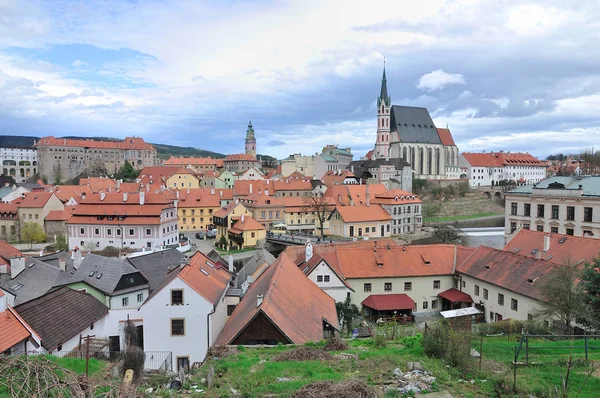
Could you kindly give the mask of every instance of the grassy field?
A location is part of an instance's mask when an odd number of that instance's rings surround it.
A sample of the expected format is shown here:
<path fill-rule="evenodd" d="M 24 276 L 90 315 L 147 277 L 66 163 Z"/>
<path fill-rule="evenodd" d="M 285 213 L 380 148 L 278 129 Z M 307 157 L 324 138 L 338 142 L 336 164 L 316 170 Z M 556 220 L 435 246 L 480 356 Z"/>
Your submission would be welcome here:
<path fill-rule="evenodd" d="M 85 359 L 70 358 L 64 357 L 63 358 L 52 356 L 47 356 L 45 357 L 56 363 L 62 367 L 70 370 L 78 374 L 85 374 Z M 98 359 L 91 358 L 88 365 L 89 375 L 91 376 L 97 374 L 101 372 L 106 369 L 107 362 L 96 360 Z"/>
<path fill-rule="evenodd" d="M 424 218 L 423 222 L 428 223 L 442 222 L 451 221 L 455 221 L 469 219 L 474 219 L 492 216 L 502 215 L 502 213 L 496 213 L 488 212 L 486 213 L 481 213 L 461 215 L 448 216 L 434 217 Z"/>

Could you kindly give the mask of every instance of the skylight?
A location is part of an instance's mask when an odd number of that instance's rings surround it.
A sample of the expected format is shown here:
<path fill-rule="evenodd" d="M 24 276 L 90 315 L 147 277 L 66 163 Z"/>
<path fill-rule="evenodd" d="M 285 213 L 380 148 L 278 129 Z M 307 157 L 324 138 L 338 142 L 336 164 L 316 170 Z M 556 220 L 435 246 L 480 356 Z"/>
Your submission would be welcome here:
<path fill-rule="evenodd" d="M 95 271 L 91 271 L 93 272 L 90 272 L 88 276 L 91 277 L 93 277 L 95 273 Z"/>
<path fill-rule="evenodd" d="M 208 272 L 201 268 L 200 267 L 200 271 L 207 276 L 209 275 Z"/>
<path fill-rule="evenodd" d="M 23 284 L 19 283 L 16 284 L 11 287 L 11 290 L 15 291 L 18 290 L 23 287 Z"/>
<path fill-rule="evenodd" d="M 215 266 L 208 261 L 206 261 L 206 264 L 210 266 L 211 268 L 215 268 L 213 267 Z"/>
<path fill-rule="evenodd" d="M 101 278 L 103 274 L 102 273 L 98 273 L 96 277 L 96 279 L 100 279 Z"/>

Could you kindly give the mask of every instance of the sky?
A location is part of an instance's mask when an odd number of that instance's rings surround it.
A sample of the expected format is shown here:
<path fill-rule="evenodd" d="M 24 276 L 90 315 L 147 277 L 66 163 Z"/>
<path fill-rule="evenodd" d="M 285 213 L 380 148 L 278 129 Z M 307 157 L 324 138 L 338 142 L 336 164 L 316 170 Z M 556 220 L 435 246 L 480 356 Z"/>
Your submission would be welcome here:
<path fill-rule="evenodd" d="M 290 1 L 246 0 L 201 1 L 133 0 L 68 1 L 0 0 L 0 134 L 44 136 L 140 136 L 150 142 L 194 147 L 225 153 L 243 153 L 246 126 L 251 118 L 256 133 L 258 153 L 284 158 L 293 153 L 313 154 L 329 143 L 352 148 L 356 158 L 364 155 L 375 143 L 377 98 L 385 56 L 389 95 L 393 104 L 427 107 L 437 127 L 450 127 L 460 151 L 524 151 L 541 157 L 560 152 L 575 152 L 600 145 L 600 4 L 597 0 L 541 1 L 432 0 L 410 1 L 301 0 Z"/>

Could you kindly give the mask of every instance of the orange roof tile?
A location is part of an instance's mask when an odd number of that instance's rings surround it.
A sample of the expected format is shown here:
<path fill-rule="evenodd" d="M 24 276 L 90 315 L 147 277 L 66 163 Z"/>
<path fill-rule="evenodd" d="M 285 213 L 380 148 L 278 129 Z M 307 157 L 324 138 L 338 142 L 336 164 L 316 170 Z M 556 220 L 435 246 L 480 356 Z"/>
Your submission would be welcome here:
<path fill-rule="evenodd" d="M 99 221 L 96 216 L 91 217 L 87 216 L 71 216 L 66 222 L 66 224 L 73 225 L 113 225 L 117 226 L 122 225 L 159 225 L 163 223 L 167 223 L 169 221 L 161 221 L 159 216 L 152 217 L 146 216 L 132 216 L 128 217 L 124 220 L 119 220 L 115 217 L 112 221 L 105 218 Z"/>
<path fill-rule="evenodd" d="M 338 319 L 334 300 L 307 278 L 301 272 L 286 254 L 282 253 L 275 262 L 266 269 L 263 273 L 249 288 L 214 344 L 221 345 L 230 344 L 246 327 L 259 312 L 263 312 L 270 321 L 294 344 L 303 344 L 309 341 L 320 341 L 323 337 L 323 322 L 324 318 L 333 327 L 338 328 Z M 264 295 L 262 302 L 258 307 L 256 298 L 260 294 Z"/>
<path fill-rule="evenodd" d="M 178 203 L 178 207 L 183 208 L 212 207 L 220 207 L 220 200 L 225 198 L 219 195 L 218 189 L 213 189 L 213 190 L 206 188 L 187 189 L 180 190 L 180 199 Z"/>
<path fill-rule="evenodd" d="M 374 195 L 374 197 L 369 201 L 374 204 L 421 204 L 422 202 L 418 197 L 412 193 L 398 189 L 393 189 L 388 191 Z"/>
<path fill-rule="evenodd" d="M 155 150 L 153 146 L 145 142 L 142 138 L 136 137 L 127 137 L 122 141 L 99 141 L 88 139 L 76 139 L 56 138 L 52 136 L 40 138 L 35 145 L 36 147 L 47 146 L 64 146 L 81 147 L 128 150 Z"/>
<path fill-rule="evenodd" d="M 392 219 L 391 215 L 384 210 L 379 204 L 373 204 L 369 206 L 364 205 L 352 206 L 337 206 L 335 211 L 339 213 L 345 223 L 352 222 L 384 221 Z"/>
<path fill-rule="evenodd" d="M 502 250 L 518 254 L 526 257 L 535 258 L 539 258 L 559 265 L 563 265 L 568 262 L 590 261 L 600 255 L 600 241 L 599 239 L 558 234 L 551 234 L 525 229 L 521 229 L 511 237 Z M 549 240 L 549 250 L 544 252 L 544 242 L 546 235 Z"/>
<path fill-rule="evenodd" d="M 74 208 L 72 212 L 74 216 L 95 216 L 112 215 L 135 216 L 157 216 L 159 217 L 164 209 L 174 207 L 173 205 L 153 204 L 143 204 L 145 205 L 133 204 L 123 205 L 107 203 L 103 205 L 93 204 L 80 204 Z"/>
<path fill-rule="evenodd" d="M 54 194 L 51 192 L 29 192 L 24 194 L 25 196 L 24 198 L 20 197 L 16 199 L 11 202 L 17 204 L 21 208 L 43 208 L 46 204 Z"/>
<path fill-rule="evenodd" d="M 122 193 L 135 193 L 140 191 L 141 184 L 138 182 L 122 182 L 116 191 Z"/>
<path fill-rule="evenodd" d="M 0 240 L 0 257 L 9 260 L 13 257 L 21 257 L 22 253 L 16 248 L 6 242 L 2 240 Z"/>
<path fill-rule="evenodd" d="M 13 314 L 13 310 L 10 306 L 4 311 L 0 313 L 0 353 L 12 347 L 22 341 L 27 339 L 31 334 L 27 328 L 22 324 L 18 317 Z"/>
<path fill-rule="evenodd" d="M 16 204 L 14 203 L 8 203 L 0 202 L 0 213 L 3 213 L 14 214 L 18 213 L 18 208 Z"/>
<path fill-rule="evenodd" d="M 496 153 L 463 153 L 461 154 L 471 166 L 487 167 L 518 166 L 544 166 L 544 164 L 532 155 L 525 153 L 494 152 Z"/>
<path fill-rule="evenodd" d="M 78 204 L 93 204 L 105 206 L 109 204 L 130 205 L 139 206 L 140 196 L 140 192 L 132 193 L 106 192 L 104 195 L 104 199 L 102 199 L 102 193 L 95 193 L 89 194 L 84 198 L 82 197 Z M 167 190 L 160 192 L 148 192 L 144 191 L 144 206 L 151 204 L 160 204 L 171 205 L 176 198 L 176 194 L 175 191 Z M 126 201 L 124 199 L 126 195 Z"/>
<path fill-rule="evenodd" d="M 71 217 L 73 208 L 69 206 L 65 206 L 64 210 L 54 210 L 49 212 L 45 219 L 45 221 L 65 221 L 69 219 Z"/>
<path fill-rule="evenodd" d="M 272 181 L 276 192 L 283 191 L 312 191 L 313 187 L 310 181 L 298 179 L 285 179 L 281 180 Z"/>
<path fill-rule="evenodd" d="M 437 131 L 441 141 L 443 145 L 448 146 L 456 146 L 451 133 L 449 129 L 445 128 L 437 128 Z"/>
<path fill-rule="evenodd" d="M 107 191 L 109 188 L 114 189 L 117 184 L 115 180 L 108 178 L 91 177 L 87 178 L 80 178 L 79 183 L 80 186 L 89 186 L 93 192 L 97 192 L 101 190 Z"/>
<path fill-rule="evenodd" d="M 226 206 L 220 209 L 213 214 L 213 217 L 218 217 L 222 218 L 226 217 L 234 210 L 236 206 L 240 204 L 240 203 L 235 202 L 231 202 Z"/>
<path fill-rule="evenodd" d="M 224 162 L 243 161 L 247 161 L 258 162 L 258 161 L 253 155 L 249 154 L 232 154 L 227 156 L 224 160 Z"/>
<path fill-rule="evenodd" d="M 329 171 L 324 174 L 321 178 L 321 180 L 325 185 L 329 187 L 333 185 L 338 185 L 343 183 L 346 178 L 357 178 L 350 170 L 342 170 L 341 174 L 339 174 L 335 171 Z"/>
<path fill-rule="evenodd" d="M 58 198 L 64 203 L 68 201 L 73 197 L 78 203 L 82 194 L 88 194 L 92 193 L 92 187 L 85 185 L 61 185 L 56 187 L 53 191 Z"/>
<path fill-rule="evenodd" d="M 250 186 L 252 186 L 252 193 L 261 193 L 268 189 L 270 194 L 274 194 L 275 192 L 273 185 L 273 181 L 267 180 L 234 180 L 233 195 L 237 197 L 241 197 L 246 196 L 250 194 Z"/>
<path fill-rule="evenodd" d="M 279 206 L 279 207 L 283 206 L 288 203 L 284 199 L 266 195 L 261 193 L 254 193 L 247 196 L 240 201 L 245 205 L 249 205 L 249 207 L 260 206 Z"/>
<path fill-rule="evenodd" d="M 207 158 L 189 158 L 175 157 L 171 157 L 163 162 L 163 165 L 168 166 L 176 166 L 199 165 L 213 165 L 218 168 L 223 167 L 223 159 L 214 159 L 209 157 Z"/>
<path fill-rule="evenodd" d="M 223 268 L 216 266 L 215 262 L 199 251 L 190 258 L 189 264 L 184 266 L 180 272 L 178 277 L 199 294 L 213 304 L 216 304 L 222 296 L 229 285 L 232 275 Z"/>
<path fill-rule="evenodd" d="M 460 155 L 464 156 L 464 157 L 471 166 L 482 167 L 501 167 L 502 165 L 501 161 L 497 158 L 491 153 L 468 153 L 464 152 Z"/>
<path fill-rule="evenodd" d="M 246 231 L 250 231 L 263 230 L 267 229 L 263 225 L 259 223 L 253 218 L 246 215 L 237 221 L 233 225 L 229 230 L 236 233 L 240 233 Z"/>
<path fill-rule="evenodd" d="M 336 204 L 342 204 L 348 206 L 351 204 L 351 199 L 357 205 L 363 203 L 364 205 L 366 198 L 366 185 L 358 184 L 348 184 L 334 185 L 329 187 L 323 196 L 333 198 Z M 388 188 L 383 184 L 369 184 L 369 190 L 370 198 L 373 199 L 377 195 L 386 192 Z"/>

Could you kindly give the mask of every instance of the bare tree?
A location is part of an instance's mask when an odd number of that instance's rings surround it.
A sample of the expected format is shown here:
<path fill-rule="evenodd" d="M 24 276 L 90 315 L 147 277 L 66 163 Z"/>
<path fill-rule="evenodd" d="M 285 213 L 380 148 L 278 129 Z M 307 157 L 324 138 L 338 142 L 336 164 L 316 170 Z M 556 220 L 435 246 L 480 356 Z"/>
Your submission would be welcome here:
<path fill-rule="evenodd" d="M 316 219 L 319 223 L 319 227 L 322 237 L 324 237 L 324 224 L 335 207 L 331 202 L 330 199 L 319 194 L 318 194 L 305 198 L 305 202 L 311 212 L 315 215 Z"/>

